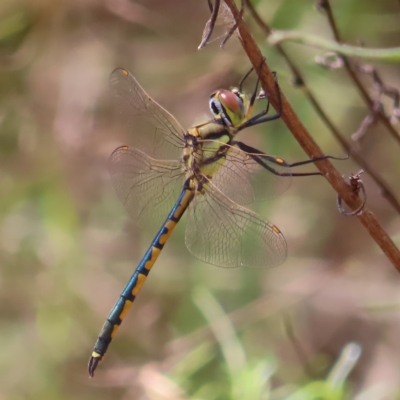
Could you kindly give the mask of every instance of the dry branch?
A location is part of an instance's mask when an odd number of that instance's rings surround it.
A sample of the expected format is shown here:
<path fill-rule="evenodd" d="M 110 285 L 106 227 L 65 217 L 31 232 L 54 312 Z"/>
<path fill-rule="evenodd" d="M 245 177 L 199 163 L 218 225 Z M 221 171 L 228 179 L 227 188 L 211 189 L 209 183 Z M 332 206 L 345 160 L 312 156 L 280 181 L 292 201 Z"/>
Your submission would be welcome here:
<path fill-rule="evenodd" d="M 240 14 L 233 0 L 224 0 L 238 23 L 238 28 L 242 45 L 250 61 L 258 73 L 262 86 L 274 108 L 278 109 L 278 97 L 274 77 L 266 62 L 263 63 L 264 59 L 262 54 L 249 31 L 248 27 L 240 16 Z M 379 223 L 372 212 L 365 207 L 363 212 L 356 216 L 398 271 L 400 272 L 400 253 L 391 239 Z M 283 109 L 282 114 L 282 119 L 298 142 L 311 159 L 323 156 L 322 152 L 297 116 L 290 104 L 282 92 L 281 96 Z M 341 175 L 327 159 L 316 163 L 316 166 L 322 174 L 328 181 L 334 189 L 352 210 L 356 210 L 360 205 L 360 201 L 354 192 L 344 180 Z"/>
<path fill-rule="evenodd" d="M 360 166 L 372 179 L 376 183 L 380 189 L 383 197 L 387 200 L 398 213 L 400 213 L 400 204 L 387 183 L 375 168 L 362 157 L 356 146 L 349 142 L 334 124 L 323 109 L 320 103 L 309 88 L 300 71 L 279 43 L 275 47 L 280 54 L 285 60 L 293 75 L 293 83 L 298 87 L 300 87 L 314 109 L 316 113 L 328 128 L 347 154 L 352 155 L 352 160 Z M 271 28 L 259 17 L 250 0 L 246 0 L 247 7 L 254 20 L 267 36 L 271 33 Z"/>

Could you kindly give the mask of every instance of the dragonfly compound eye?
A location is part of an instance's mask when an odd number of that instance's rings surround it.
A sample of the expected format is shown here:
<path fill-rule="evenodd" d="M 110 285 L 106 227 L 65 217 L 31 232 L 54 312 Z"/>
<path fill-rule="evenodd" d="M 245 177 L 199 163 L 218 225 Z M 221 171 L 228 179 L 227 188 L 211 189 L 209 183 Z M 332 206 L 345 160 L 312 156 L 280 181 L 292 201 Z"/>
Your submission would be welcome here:
<path fill-rule="evenodd" d="M 213 114 L 218 117 L 222 118 L 227 126 L 235 126 L 243 120 L 244 112 L 244 107 L 242 99 L 230 90 L 222 89 L 215 92 L 211 95 L 210 104 L 210 108 Z"/>

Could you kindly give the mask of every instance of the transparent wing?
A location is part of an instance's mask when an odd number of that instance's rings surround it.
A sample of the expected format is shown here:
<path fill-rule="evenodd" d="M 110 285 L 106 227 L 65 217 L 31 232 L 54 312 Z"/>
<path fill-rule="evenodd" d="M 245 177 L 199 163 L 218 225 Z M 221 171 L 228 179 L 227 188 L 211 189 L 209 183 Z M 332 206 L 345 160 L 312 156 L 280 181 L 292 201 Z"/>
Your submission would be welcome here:
<path fill-rule="evenodd" d="M 116 149 L 111 155 L 109 161 L 109 169 L 114 187 L 118 196 L 128 212 L 139 225 L 145 225 L 154 228 L 159 228 L 171 210 L 177 199 L 182 189 L 182 172 L 181 167 L 178 161 L 173 161 L 157 160 L 150 157 L 138 149 L 123 146 Z"/>
<path fill-rule="evenodd" d="M 186 244 L 191 253 L 202 261 L 222 267 L 248 267 L 261 268 L 277 266 L 285 260 L 287 253 L 287 247 L 284 237 L 277 227 L 267 221 L 262 220 L 259 216 L 247 209 L 232 202 L 210 182 L 202 193 L 197 195 L 189 206 L 186 233 Z"/>
<path fill-rule="evenodd" d="M 132 139 L 131 145 L 136 148 L 157 159 L 179 159 L 184 143 L 183 137 L 185 132 L 176 119 L 157 103 L 145 92 L 134 77 L 127 71 L 123 69 L 115 69 L 110 76 L 110 91 L 115 103 L 117 113 L 128 134 Z"/>
<path fill-rule="evenodd" d="M 213 184 L 227 196 L 236 203 L 243 205 L 248 205 L 256 201 L 261 201 L 272 198 L 288 189 L 291 183 L 290 168 L 284 164 L 279 164 L 273 156 L 269 156 L 264 154 L 248 153 L 233 145 L 228 151 L 225 157 L 214 163 L 214 169 L 211 173 Z M 278 174 L 286 174 L 286 176 L 282 176 Z"/>

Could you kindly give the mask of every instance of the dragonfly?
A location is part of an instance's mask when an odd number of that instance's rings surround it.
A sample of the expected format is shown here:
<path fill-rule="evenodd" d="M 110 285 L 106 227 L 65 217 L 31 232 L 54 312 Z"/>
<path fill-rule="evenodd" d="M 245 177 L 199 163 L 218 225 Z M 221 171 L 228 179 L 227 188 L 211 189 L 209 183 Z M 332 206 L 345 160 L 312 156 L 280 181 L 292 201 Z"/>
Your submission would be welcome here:
<path fill-rule="evenodd" d="M 148 225 L 159 228 L 157 233 L 111 311 L 100 332 L 88 365 L 89 375 L 93 377 L 95 370 L 105 354 L 120 325 L 127 314 L 168 239 L 184 213 L 188 213 L 185 237 L 186 246 L 193 255 L 204 262 L 225 268 L 240 267 L 264 268 L 277 266 L 285 261 L 287 254 L 287 245 L 283 235 L 277 226 L 259 216 L 247 207 L 256 201 L 267 199 L 287 189 L 293 176 L 322 175 L 318 172 L 294 173 L 290 168 L 334 157 L 326 156 L 289 164 L 281 158 L 269 155 L 235 139 L 237 134 L 245 128 L 280 118 L 282 111 L 281 99 L 279 95 L 279 111 L 274 115 L 269 115 L 269 101 L 261 112 L 253 114 L 259 83 L 258 79 L 251 96 L 246 95 L 242 89 L 242 85 L 253 69 L 249 71 L 235 88 L 218 90 L 212 93 L 209 100 L 209 106 L 213 116 L 211 120 L 185 130 L 173 116 L 148 95 L 133 76 L 126 69 L 115 69 L 110 76 L 110 89 L 119 119 L 132 142 L 132 146 L 124 145 L 114 150 L 109 159 L 109 168 L 113 184 L 118 196 L 128 212 L 139 225 Z M 279 87 L 276 79 L 276 88 L 279 93 Z"/>

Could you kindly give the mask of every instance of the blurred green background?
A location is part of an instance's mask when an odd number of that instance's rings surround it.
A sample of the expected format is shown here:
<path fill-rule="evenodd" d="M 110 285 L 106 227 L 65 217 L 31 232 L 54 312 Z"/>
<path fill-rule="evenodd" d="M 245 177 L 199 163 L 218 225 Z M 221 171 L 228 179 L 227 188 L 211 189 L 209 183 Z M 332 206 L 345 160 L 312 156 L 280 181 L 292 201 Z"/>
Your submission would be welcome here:
<path fill-rule="evenodd" d="M 336 194 L 322 177 L 294 178 L 290 189 L 277 200 L 255 206 L 256 211 L 279 226 L 288 241 L 289 255 L 285 264 L 273 270 L 229 270 L 207 265 L 193 258 L 184 246 L 184 221 L 177 227 L 93 379 L 88 378 L 87 363 L 102 323 L 155 233 L 137 228 L 127 215 L 114 192 L 107 169 L 108 156 L 125 141 L 113 131 L 112 109 L 108 93 L 108 77 L 115 67 L 128 68 L 150 94 L 187 128 L 208 114 L 208 96 L 214 89 L 236 85 L 250 65 L 237 39 L 231 39 L 222 51 L 218 39 L 197 52 L 209 11 L 206 0 L 167 1 L 91 0 L 3 0 L 0 4 L 0 286 L 0 399 L 327 399 L 399 399 L 400 276 L 356 219 L 343 217 L 336 209 Z M 368 112 L 355 87 L 343 70 L 327 70 L 313 62 L 320 51 L 289 43 L 285 48 L 303 72 L 309 87 L 348 141 Z M 399 46 L 400 4 L 395 0 L 331 0 L 342 38 L 353 44 L 360 40 L 370 47 Z M 277 72 L 281 88 L 325 154 L 344 156 L 344 152 L 317 116 L 301 91 L 292 86 L 287 66 L 247 13 L 246 18 L 271 68 Z M 298 29 L 331 37 L 326 17 L 316 10 L 312 0 L 261 0 L 254 3 L 261 16 L 276 29 Z M 360 152 L 400 199 L 399 170 L 399 145 L 381 123 L 375 123 L 360 144 Z M 241 140 L 293 163 L 307 157 L 280 120 L 244 131 Z M 367 174 L 363 175 L 370 208 L 395 241 L 400 244 L 400 218 Z M 350 375 L 333 384 L 332 367 L 347 368 L 337 363 L 341 350 L 350 342 L 359 343 L 363 352 Z M 385 84 L 400 88 L 399 65 L 375 65 Z M 360 168 L 351 160 L 333 162 L 342 174 L 356 173 Z M 370 76 L 361 77 L 371 94 L 376 93 Z M 392 105 L 387 99 L 385 109 L 389 115 Z M 223 34 L 218 28 L 213 38 Z"/>

